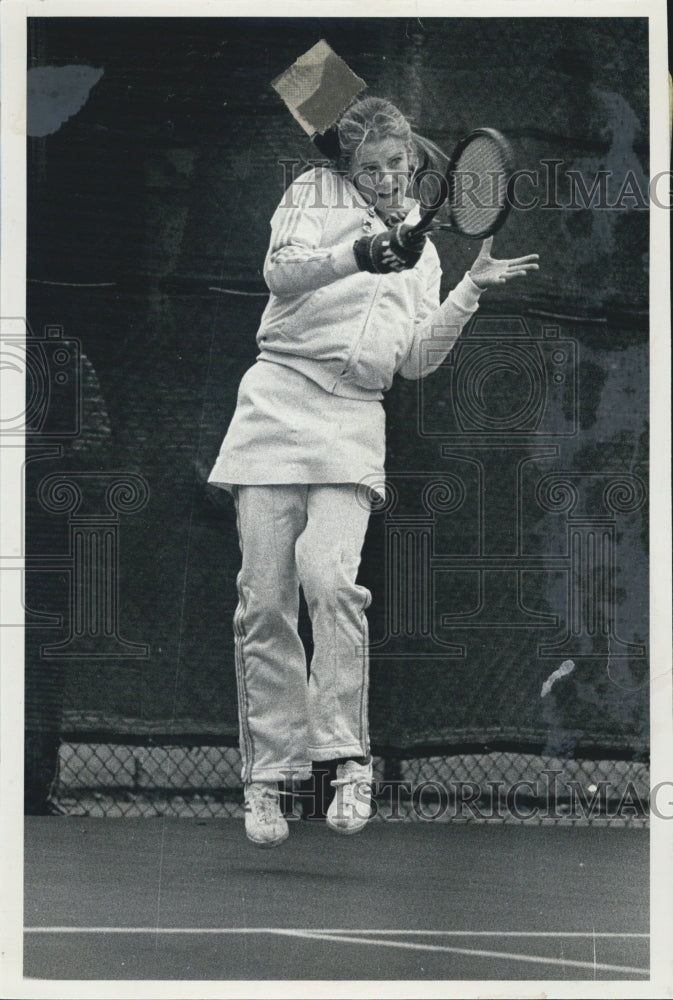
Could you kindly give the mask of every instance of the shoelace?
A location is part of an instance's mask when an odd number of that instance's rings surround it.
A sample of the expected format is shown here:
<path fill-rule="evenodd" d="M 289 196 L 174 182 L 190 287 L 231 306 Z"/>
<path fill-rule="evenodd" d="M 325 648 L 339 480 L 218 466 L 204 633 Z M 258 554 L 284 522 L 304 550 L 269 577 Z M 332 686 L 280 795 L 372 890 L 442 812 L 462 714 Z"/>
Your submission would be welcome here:
<path fill-rule="evenodd" d="M 277 811 L 279 807 L 279 801 L 276 795 L 271 792 L 265 790 L 255 797 L 255 802 L 258 807 L 264 821 L 271 821 L 277 819 Z"/>
<path fill-rule="evenodd" d="M 362 792 L 371 794 L 372 786 L 370 782 L 364 779 L 357 779 L 354 781 L 348 778 L 336 778 L 331 783 L 335 789 L 346 786 L 350 786 L 350 788 L 343 789 L 349 794 L 348 798 L 354 796 L 356 788 L 362 791 Z"/>

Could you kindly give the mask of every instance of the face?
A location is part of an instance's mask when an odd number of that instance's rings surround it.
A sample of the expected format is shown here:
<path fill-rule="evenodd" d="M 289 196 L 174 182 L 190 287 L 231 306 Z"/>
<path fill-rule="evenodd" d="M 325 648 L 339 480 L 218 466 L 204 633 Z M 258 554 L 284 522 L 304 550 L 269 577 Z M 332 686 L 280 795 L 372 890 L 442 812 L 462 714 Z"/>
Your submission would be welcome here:
<path fill-rule="evenodd" d="M 402 207 L 408 190 L 410 166 L 407 144 L 403 139 L 389 137 L 381 140 L 376 139 L 365 141 L 353 156 L 349 173 L 357 189 L 374 204 L 375 209 L 383 215 Z"/>

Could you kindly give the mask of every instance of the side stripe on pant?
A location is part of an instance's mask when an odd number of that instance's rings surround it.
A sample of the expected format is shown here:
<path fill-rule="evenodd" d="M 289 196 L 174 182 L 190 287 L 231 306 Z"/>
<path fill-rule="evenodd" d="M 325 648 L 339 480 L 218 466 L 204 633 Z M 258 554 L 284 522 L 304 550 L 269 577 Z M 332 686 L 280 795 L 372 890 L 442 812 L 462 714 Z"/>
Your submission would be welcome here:
<path fill-rule="evenodd" d="M 360 613 L 362 630 L 363 650 L 362 648 L 363 666 L 360 712 L 360 730 L 359 735 L 363 753 L 368 755 L 370 748 L 368 718 L 369 674 L 369 639 L 368 622 L 365 612 L 371 602 L 371 596 L 368 591 Z"/>
<path fill-rule="evenodd" d="M 245 600 L 241 584 L 242 570 L 237 575 L 236 582 L 238 597 L 238 603 L 233 619 L 235 655 L 235 665 L 239 711 L 239 726 L 241 749 L 243 760 L 243 780 L 248 779 L 252 771 L 254 760 L 254 746 L 248 723 L 248 715 L 249 699 L 246 685 L 244 655 L 244 641 L 246 637 L 244 621 L 245 615 Z M 240 526 L 238 498 L 235 497 L 236 520 L 239 543 L 242 552 L 243 544 Z"/>

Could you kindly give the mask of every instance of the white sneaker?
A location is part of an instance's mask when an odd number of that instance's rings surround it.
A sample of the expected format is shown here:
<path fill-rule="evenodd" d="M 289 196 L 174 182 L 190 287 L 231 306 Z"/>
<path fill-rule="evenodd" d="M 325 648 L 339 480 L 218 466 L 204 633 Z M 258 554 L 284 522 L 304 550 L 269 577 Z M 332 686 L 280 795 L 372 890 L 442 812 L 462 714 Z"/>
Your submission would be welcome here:
<path fill-rule="evenodd" d="M 363 765 L 349 759 L 345 764 L 337 765 L 337 778 L 331 783 L 337 791 L 327 811 L 326 822 L 332 830 L 347 835 L 356 834 L 363 829 L 371 815 L 371 802 L 373 769 L 371 759 L 368 764 Z"/>
<path fill-rule="evenodd" d="M 248 839 L 259 847 L 275 847 L 282 843 L 289 836 L 289 828 L 280 808 L 280 798 L 277 783 L 257 781 L 244 785 L 245 811 L 245 828 Z"/>

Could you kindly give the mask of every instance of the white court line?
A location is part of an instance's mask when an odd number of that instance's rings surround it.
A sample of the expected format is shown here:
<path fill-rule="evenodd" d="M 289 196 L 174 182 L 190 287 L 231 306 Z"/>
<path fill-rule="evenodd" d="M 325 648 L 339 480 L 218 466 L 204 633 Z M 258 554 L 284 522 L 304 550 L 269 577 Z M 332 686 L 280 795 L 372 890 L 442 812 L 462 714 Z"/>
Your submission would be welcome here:
<path fill-rule="evenodd" d="M 374 935 L 391 935 L 400 936 L 421 935 L 515 937 L 628 938 L 636 937 L 646 938 L 650 935 L 628 932 L 574 932 L 470 931 L 370 930 L 362 931 L 316 930 L 277 928 L 205 928 L 151 927 L 92 927 L 54 926 L 50 927 L 25 927 L 25 932 L 31 934 L 91 934 L 200 935 L 222 935 L 265 934 L 355 944 L 459 954 L 482 958 L 495 958 L 528 963 L 640 975 L 649 975 L 649 969 L 611 964 L 496 951 L 401 941 L 379 940 Z"/>
<path fill-rule="evenodd" d="M 649 969 L 601 963 L 523 954 L 477 949 L 461 948 L 453 946 L 437 945 L 408 942 L 400 942 L 363 937 L 355 937 L 339 934 L 317 933 L 309 931 L 280 931 L 275 932 L 282 935 L 295 935 L 299 937 L 320 940 L 330 940 L 335 942 L 374 945 L 385 947 L 459 954 L 484 958 L 494 958 L 538 964 L 586 969 L 594 971 L 603 971 L 642 975 L 649 975 Z"/>
<path fill-rule="evenodd" d="M 188 935 L 209 934 L 233 935 L 238 934 L 276 934 L 283 933 L 296 934 L 309 933 L 317 935 L 417 936 L 496 937 L 527 937 L 602 938 L 606 939 L 639 938 L 648 939 L 650 934 L 641 932 L 523 931 L 451 930 L 389 929 L 321 928 L 294 928 L 252 927 L 241 928 L 231 927 L 127 927 L 113 926 L 83 927 L 69 925 L 65 926 L 32 926 L 24 927 L 24 933 L 65 934 L 107 934 L 115 933 L 128 934 L 184 934 Z"/>

